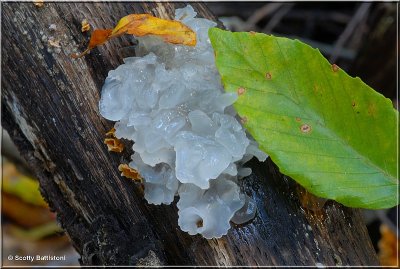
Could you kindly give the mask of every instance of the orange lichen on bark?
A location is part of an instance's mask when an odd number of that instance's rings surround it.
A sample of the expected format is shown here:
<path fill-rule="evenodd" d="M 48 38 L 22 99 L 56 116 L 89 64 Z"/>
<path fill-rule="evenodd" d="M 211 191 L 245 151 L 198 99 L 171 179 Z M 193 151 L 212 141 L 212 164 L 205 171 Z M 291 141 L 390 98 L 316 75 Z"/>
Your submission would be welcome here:
<path fill-rule="evenodd" d="M 130 167 L 126 164 L 121 164 L 118 166 L 118 170 L 121 172 L 121 176 L 123 176 L 131 179 L 137 182 L 143 183 L 142 178 L 137 170 L 134 169 Z"/>
<path fill-rule="evenodd" d="M 136 36 L 154 35 L 162 38 L 166 42 L 174 44 L 181 44 L 191 46 L 196 46 L 196 35 L 194 31 L 179 21 L 162 19 L 146 14 L 132 14 L 122 18 L 114 29 L 98 29 L 93 31 L 88 47 L 84 52 L 78 55 L 72 55 L 73 58 L 79 58 L 87 54 L 93 48 L 104 43 L 110 39 L 125 34 L 130 34 Z"/>
<path fill-rule="evenodd" d="M 108 132 L 106 133 L 106 137 L 107 136 L 104 141 L 108 148 L 108 151 L 118 152 L 119 153 L 123 151 L 124 150 L 124 146 L 122 142 L 118 139 L 115 136 L 115 129 L 113 128 Z"/>

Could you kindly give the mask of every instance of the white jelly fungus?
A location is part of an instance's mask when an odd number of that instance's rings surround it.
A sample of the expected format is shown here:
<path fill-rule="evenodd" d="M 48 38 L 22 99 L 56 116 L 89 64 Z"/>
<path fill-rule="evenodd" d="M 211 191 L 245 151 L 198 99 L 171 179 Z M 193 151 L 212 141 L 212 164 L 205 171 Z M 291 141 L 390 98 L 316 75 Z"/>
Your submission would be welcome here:
<path fill-rule="evenodd" d="M 236 93 L 224 93 L 221 80 L 214 62 L 214 53 L 208 38 L 208 29 L 217 25 L 213 22 L 202 18 L 195 18 L 196 13 L 190 5 L 185 8 L 176 10 L 175 17 L 197 33 L 197 46 L 191 47 L 164 43 L 160 38 L 147 36 L 138 38 L 139 43 L 136 49 L 136 57 L 124 58 L 124 63 L 114 70 L 110 71 L 103 87 L 99 106 L 101 115 L 110 120 L 117 121 L 115 125 L 115 137 L 134 140 L 132 160 L 129 166 L 137 170 L 143 178 L 145 190 L 145 199 L 151 204 L 169 204 L 179 195 L 178 210 L 180 228 L 192 235 L 199 233 L 206 238 L 218 238 L 226 234 L 230 226 L 230 221 L 243 224 L 254 217 L 256 210 L 254 201 L 241 192 L 237 184 L 237 180 L 250 174 L 252 169 L 241 166 L 255 155 L 262 162 L 268 156 L 261 151 L 253 140 L 249 139 L 243 128 L 235 117 L 236 113 L 231 105 L 238 97 Z"/>

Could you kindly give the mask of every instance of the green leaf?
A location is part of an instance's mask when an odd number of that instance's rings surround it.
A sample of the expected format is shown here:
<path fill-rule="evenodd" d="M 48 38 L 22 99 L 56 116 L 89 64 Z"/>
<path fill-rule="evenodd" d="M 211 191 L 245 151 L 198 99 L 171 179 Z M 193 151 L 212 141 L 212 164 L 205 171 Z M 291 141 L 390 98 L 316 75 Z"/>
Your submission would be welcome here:
<path fill-rule="evenodd" d="M 255 33 L 233 33 L 214 28 L 208 33 L 216 54 L 216 64 L 227 92 L 235 92 L 239 94 L 238 100 L 234 105 L 248 130 L 264 150 L 279 167 L 281 172 L 293 178 L 311 192 L 319 196 L 335 200 L 347 206 L 369 208 L 373 209 L 393 207 L 397 204 L 398 187 L 397 168 L 397 133 L 398 113 L 393 107 L 392 102 L 365 84 L 358 78 L 352 78 L 335 65 L 331 65 L 317 50 L 297 40 L 293 40 Z"/>

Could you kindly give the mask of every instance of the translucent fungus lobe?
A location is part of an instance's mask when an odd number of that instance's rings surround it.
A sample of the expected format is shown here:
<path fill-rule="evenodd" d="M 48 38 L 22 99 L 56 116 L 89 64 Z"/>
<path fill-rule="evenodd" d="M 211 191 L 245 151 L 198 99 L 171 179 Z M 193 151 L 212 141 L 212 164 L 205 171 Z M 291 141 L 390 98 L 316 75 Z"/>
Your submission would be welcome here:
<path fill-rule="evenodd" d="M 145 200 L 153 204 L 170 204 L 178 196 L 178 223 L 181 229 L 191 234 L 199 233 L 208 238 L 216 238 L 226 234 L 232 221 L 243 223 L 254 217 L 256 210 L 254 201 L 241 192 L 236 182 L 251 173 L 251 168 L 244 168 L 243 164 L 254 156 L 261 160 L 265 160 L 266 154 L 259 150 L 257 144 L 246 135 L 245 131 L 236 118 L 236 114 L 231 105 L 244 92 L 232 93 L 225 93 L 221 84 L 221 79 L 214 63 L 214 53 L 208 38 L 208 28 L 216 26 L 215 22 L 200 18 L 195 18 L 196 14 L 191 6 L 176 10 L 176 18 L 196 32 L 197 44 L 193 47 L 165 43 L 158 37 L 138 37 L 139 44 L 136 49 L 136 57 L 127 58 L 117 69 L 110 71 L 103 87 L 100 103 L 100 112 L 104 118 L 116 121 L 115 128 L 115 137 L 134 140 L 132 160 L 128 165 L 137 171 L 143 179 Z"/>

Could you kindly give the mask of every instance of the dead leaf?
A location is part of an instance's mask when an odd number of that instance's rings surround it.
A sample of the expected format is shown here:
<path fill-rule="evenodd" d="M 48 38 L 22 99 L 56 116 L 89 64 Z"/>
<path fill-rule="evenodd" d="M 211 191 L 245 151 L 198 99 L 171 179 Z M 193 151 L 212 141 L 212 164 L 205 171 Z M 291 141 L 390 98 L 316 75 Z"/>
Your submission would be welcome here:
<path fill-rule="evenodd" d="M 14 164 L 4 160 L 2 170 L 2 192 L 15 196 L 27 203 L 38 206 L 47 207 L 47 204 L 44 200 L 39 191 L 39 182 L 36 180 L 18 171 Z"/>
<path fill-rule="evenodd" d="M 137 170 L 134 169 L 130 167 L 126 164 L 121 164 L 118 166 L 118 170 L 121 172 L 121 176 L 123 176 L 134 180 L 134 181 L 142 183 L 142 178 Z"/>
<path fill-rule="evenodd" d="M 176 44 L 181 44 L 191 46 L 196 46 L 196 34 L 188 27 L 182 23 L 178 21 L 161 19 L 147 14 L 132 14 L 122 18 L 112 32 L 112 35 L 118 35 L 126 33 L 131 34 L 136 36 L 155 35 L 159 36 L 166 42 Z"/>
<path fill-rule="evenodd" d="M 2 214 L 15 223 L 24 228 L 29 228 L 40 225 L 50 222 L 53 222 L 55 218 L 55 214 L 50 212 L 50 211 L 47 207 L 37 206 L 31 204 L 26 202 L 14 195 L 4 192 L 2 195 Z"/>
<path fill-rule="evenodd" d="M 399 261 L 398 258 L 400 254 L 398 246 L 400 242 L 396 235 L 396 233 L 391 230 L 387 225 L 383 224 L 380 226 L 381 238 L 378 244 L 379 251 L 378 255 L 381 266 L 397 266 Z"/>
<path fill-rule="evenodd" d="M 162 19 L 146 14 L 132 14 L 122 18 L 114 29 L 98 29 L 93 31 L 88 47 L 84 52 L 79 55 L 72 55 L 73 58 L 79 58 L 87 54 L 93 48 L 104 43 L 110 39 L 124 34 L 130 34 L 136 36 L 155 35 L 161 37 L 166 42 L 174 44 L 181 44 L 191 46 L 196 46 L 196 35 L 194 31 L 179 21 Z"/>
<path fill-rule="evenodd" d="M 81 23 L 82 26 L 81 29 L 82 32 L 85 32 L 90 30 L 90 26 L 87 20 L 85 18 Z"/>
<path fill-rule="evenodd" d="M 97 46 L 105 43 L 110 37 L 112 30 L 113 29 L 97 29 L 93 31 L 90 39 L 88 47 L 85 51 L 78 55 L 73 53 L 72 58 L 79 58 L 85 55 L 92 49 Z"/>
<path fill-rule="evenodd" d="M 47 223 L 46 223 L 39 226 L 36 226 L 29 229 L 24 229 L 20 227 L 13 225 L 10 226 L 10 228 L 9 232 L 14 236 L 17 238 L 30 240 L 33 241 L 37 241 L 43 238 L 48 237 L 55 234 L 60 233 L 63 231 L 59 226 L 56 221 L 52 221 Z"/>

